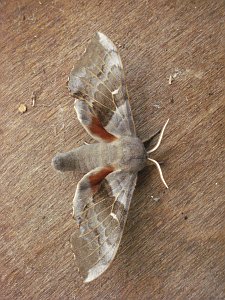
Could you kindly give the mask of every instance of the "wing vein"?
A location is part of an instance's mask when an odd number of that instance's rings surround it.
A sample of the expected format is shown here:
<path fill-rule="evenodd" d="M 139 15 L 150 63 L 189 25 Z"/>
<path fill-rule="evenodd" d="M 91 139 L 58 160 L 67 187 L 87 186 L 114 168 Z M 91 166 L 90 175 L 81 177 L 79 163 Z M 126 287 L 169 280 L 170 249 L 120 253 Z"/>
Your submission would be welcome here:
<path fill-rule="evenodd" d="M 86 77 L 80 77 L 76 75 L 72 75 L 76 78 L 82 80 L 88 85 L 92 88 L 94 88 L 95 90 L 96 87 L 86 79 L 84 78 Z M 112 100 L 101 91 L 98 89 L 97 91 L 103 95 L 104 97 L 110 101 Z"/>
<path fill-rule="evenodd" d="M 105 60 L 98 54 L 96 55 L 99 57 L 103 64 L 104 66 L 106 64 Z M 121 81 L 117 79 L 113 73 L 112 71 L 111 73 L 114 78 L 116 82 Z M 107 51 L 107 54 L 109 54 L 109 51 Z M 112 56 L 111 55 L 111 57 L 112 57 Z"/>
<path fill-rule="evenodd" d="M 111 94 L 112 95 L 112 99 L 110 100 L 115 106 L 116 107 L 117 107 L 114 101 L 113 100 L 113 96 L 112 92 L 106 84 L 98 77 L 94 74 L 91 70 L 87 69 L 94 77 L 100 81 Z M 109 97 L 108 99 L 110 99 Z"/>
<path fill-rule="evenodd" d="M 106 211 L 111 207 L 111 209 L 113 205 L 114 204 L 110 205 L 107 207 L 103 209 L 103 210 L 89 218 L 87 218 L 83 221 L 80 223 L 80 226 L 84 225 L 88 222 L 92 220 L 92 218 L 98 217 L 100 214 Z M 76 217 L 78 218 L 82 215 L 78 216 Z M 100 224 L 102 223 L 100 222 L 99 222 Z"/>
<path fill-rule="evenodd" d="M 107 219 L 110 215 L 111 214 L 107 215 L 107 217 L 101 221 L 98 225 L 87 232 L 85 233 L 80 235 L 79 237 L 82 238 L 84 236 L 85 236 L 90 233 L 94 230 L 96 229 L 101 225 L 102 225 L 103 222 L 107 220 Z"/>

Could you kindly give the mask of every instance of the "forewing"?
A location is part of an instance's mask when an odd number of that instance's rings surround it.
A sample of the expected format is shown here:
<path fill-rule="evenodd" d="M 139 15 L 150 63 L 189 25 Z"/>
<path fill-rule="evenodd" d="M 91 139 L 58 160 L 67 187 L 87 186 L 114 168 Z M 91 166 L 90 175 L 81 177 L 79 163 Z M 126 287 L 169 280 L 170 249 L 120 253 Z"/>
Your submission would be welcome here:
<path fill-rule="evenodd" d="M 136 183 L 137 175 L 133 173 L 127 173 L 120 171 L 113 171 L 113 167 L 106 167 L 104 168 L 98 168 L 85 175 L 78 184 L 73 203 L 74 215 L 77 224 L 77 228 L 71 238 L 72 247 L 75 254 L 77 263 L 80 271 L 86 282 L 92 281 L 104 272 L 109 266 L 116 254 L 122 235 L 124 226 L 126 221 L 131 199 Z"/>
<path fill-rule="evenodd" d="M 93 117 L 97 118 L 106 131 L 112 135 L 117 137 L 124 136 L 135 136 L 135 129 L 128 97 L 125 81 L 122 63 L 116 47 L 108 37 L 98 31 L 95 36 L 91 41 L 85 53 L 71 73 L 68 85 L 69 89 L 73 94 L 76 99 L 75 104 L 75 108 L 79 119 L 87 131 L 96 138 L 97 133 L 90 130 Z M 79 118 L 80 114 L 79 107 L 82 107 L 82 103 L 84 100 L 89 107 L 89 110 L 83 110 L 83 118 Z M 84 118 L 87 122 L 82 122 Z M 85 111 L 87 112 L 85 117 Z"/>

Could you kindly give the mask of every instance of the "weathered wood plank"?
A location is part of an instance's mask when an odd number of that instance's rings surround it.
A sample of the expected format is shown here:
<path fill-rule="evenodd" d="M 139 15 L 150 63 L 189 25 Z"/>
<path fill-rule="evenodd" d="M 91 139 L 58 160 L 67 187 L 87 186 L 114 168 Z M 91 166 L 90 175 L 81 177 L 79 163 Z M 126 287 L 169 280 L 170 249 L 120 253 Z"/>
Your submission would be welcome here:
<path fill-rule="evenodd" d="M 0 1 L 0 99 L 1 109 L 0 130 L 1 142 L 0 171 L 1 176 L 0 193 L 1 197 L 0 220 L 1 239 L 0 250 L 0 266 L 1 272 L 0 299 L 225 299 L 225 213 L 224 162 L 225 130 L 224 115 L 225 111 L 224 90 L 224 30 L 225 18 L 224 1 L 170 1 L 166 0 L 140 1 L 48 1 L 20 0 L 16 1 Z M 163 171 L 170 188 L 165 190 L 154 168 L 148 168 L 140 173 L 121 247 L 112 267 L 100 278 L 92 283 L 84 285 L 77 271 L 68 240 L 75 226 L 71 216 L 72 200 L 79 174 L 58 174 L 51 168 L 51 158 L 56 152 L 68 150 L 90 140 L 76 119 L 73 110 L 73 101 L 66 89 L 66 80 L 71 68 L 83 51 L 88 40 L 99 29 L 117 43 L 124 63 L 134 116 L 139 136 L 144 139 L 160 128 L 169 116 L 170 122 L 161 147 L 154 157 L 164 161 Z M 20 114 L 18 108 L 22 102 L 27 106 L 27 112 Z M 169 78 L 173 74 L 175 78 L 169 85 Z M 161 198 L 158 202 L 152 201 L 152 197 Z M 34 107 L 32 100 L 35 93 Z"/>

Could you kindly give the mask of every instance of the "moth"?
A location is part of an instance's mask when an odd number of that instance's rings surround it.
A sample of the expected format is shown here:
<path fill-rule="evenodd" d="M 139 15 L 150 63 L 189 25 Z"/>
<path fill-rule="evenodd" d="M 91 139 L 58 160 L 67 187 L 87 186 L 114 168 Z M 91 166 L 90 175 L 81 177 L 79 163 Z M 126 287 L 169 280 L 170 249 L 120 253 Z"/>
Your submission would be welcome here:
<path fill-rule="evenodd" d="M 83 178 L 78 182 L 73 202 L 73 216 L 77 225 L 71 239 L 72 248 L 74 252 L 80 272 L 85 282 L 89 282 L 100 276 L 109 266 L 116 254 L 120 243 L 131 200 L 136 183 L 138 172 L 150 162 L 156 165 L 163 183 L 167 186 L 163 177 L 159 163 L 149 157 L 149 153 L 153 152 L 159 147 L 167 122 L 158 133 L 158 140 L 156 144 L 151 150 L 147 151 L 144 144 L 136 135 L 124 74 L 122 63 L 116 47 L 110 39 L 101 32 L 97 32 L 91 41 L 85 53 L 71 72 L 68 83 L 68 87 L 75 99 L 74 106 L 78 119 L 86 131 L 92 136 L 96 143 L 90 144 L 85 144 L 66 153 L 59 153 L 52 160 L 54 168 L 62 172 L 76 170 L 84 174 Z"/>

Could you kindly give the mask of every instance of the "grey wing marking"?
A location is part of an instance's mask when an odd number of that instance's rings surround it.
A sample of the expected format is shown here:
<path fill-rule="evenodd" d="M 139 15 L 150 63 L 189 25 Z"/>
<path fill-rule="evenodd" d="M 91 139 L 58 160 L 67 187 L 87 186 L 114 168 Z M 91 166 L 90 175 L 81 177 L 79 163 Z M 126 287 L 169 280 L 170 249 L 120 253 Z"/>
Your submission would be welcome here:
<path fill-rule="evenodd" d="M 136 135 L 133 119 L 129 102 L 125 81 L 122 63 L 116 47 L 108 37 L 98 31 L 95 36 L 91 41 L 85 53 L 71 73 L 68 85 L 69 89 L 77 100 L 82 101 L 86 101 L 95 115 L 100 121 L 106 130 L 110 133 L 118 137 L 123 135 L 134 136 Z"/>
<path fill-rule="evenodd" d="M 78 226 L 71 238 L 72 245 L 80 271 L 86 282 L 92 281 L 103 273 L 109 266 L 115 256 L 120 243 L 131 200 L 136 183 L 137 175 L 133 173 L 127 173 L 120 171 L 115 171 L 108 174 L 101 182 L 98 187 L 97 191 L 91 187 L 89 177 L 98 173 L 103 171 L 99 169 L 90 172 L 83 177 L 78 185 L 74 200 L 74 216 Z"/>

